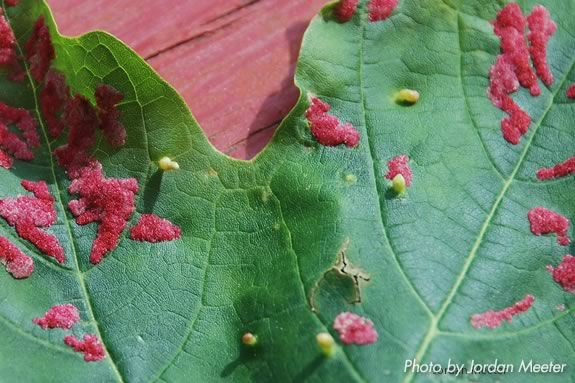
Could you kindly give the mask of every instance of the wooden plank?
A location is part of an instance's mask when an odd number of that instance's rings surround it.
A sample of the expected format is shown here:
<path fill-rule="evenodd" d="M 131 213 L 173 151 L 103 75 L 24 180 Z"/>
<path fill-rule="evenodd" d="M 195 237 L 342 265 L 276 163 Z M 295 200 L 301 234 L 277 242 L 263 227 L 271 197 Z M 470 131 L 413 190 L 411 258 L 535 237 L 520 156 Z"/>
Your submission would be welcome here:
<path fill-rule="evenodd" d="M 62 33 L 69 35 L 77 35 L 95 29 L 105 30 L 117 36 L 137 51 L 169 82 L 180 92 L 214 145 L 219 149 L 237 158 L 252 158 L 267 143 L 279 121 L 290 111 L 299 94 L 293 83 L 293 73 L 303 33 L 310 19 L 318 12 L 326 0 L 170 0 L 160 3 L 147 0 L 88 1 L 82 0 L 48 0 Z"/>

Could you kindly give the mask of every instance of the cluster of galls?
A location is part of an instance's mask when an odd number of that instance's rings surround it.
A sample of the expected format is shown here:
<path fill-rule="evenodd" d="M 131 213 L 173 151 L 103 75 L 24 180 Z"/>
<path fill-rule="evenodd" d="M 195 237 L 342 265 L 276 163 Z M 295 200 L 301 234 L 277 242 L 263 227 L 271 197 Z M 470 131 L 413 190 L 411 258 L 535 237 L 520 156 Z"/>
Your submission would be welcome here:
<path fill-rule="evenodd" d="M 51 68 L 56 55 L 49 29 L 43 17 L 38 18 L 23 48 L 24 58 L 17 54 L 17 40 L 5 15 L 0 9 L 0 65 L 8 74 L 10 80 L 20 82 L 28 77 L 39 90 L 39 108 L 49 136 L 56 140 L 68 129 L 67 142 L 53 151 L 58 163 L 66 172 L 71 181 L 68 192 L 79 196 L 68 205 L 79 226 L 94 222 L 99 224 L 89 259 L 95 265 L 117 246 L 121 235 L 135 210 L 135 196 L 139 187 L 136 179 L 105 178 L 101 164 L 91 154 L 99 130 L 111 147 L 122 147 L 126 141 L 126 131 L 121 122 L 121 112 L 117 106 L 125 98 L 121 92 L 107 84 L 99 84 L 94 91 L 95 107 L 86 96 L 71 93 L 63 74 Z M 15 229 L 19 237 L 28 241 L 44 254 L 60 263 L 66 263 L 64 251 L 56 236 L 47 231 L 58 219 L 55 202 L 46 182 L 23 180 L 20 185 L 33 194 L 0 199 L 0 216 Z M 34 160 L 33 150 L 41 146 L 37 129 L 37 122 L 26 109 L 13 107 L 0 102 L 0 167 L 11 169 L 15 160 Z M 167 220 L 152 214 L 143 214 L 138 223 L 130 229 L 131 240 L 150 242 L 170 241 L 181 237 L 181 229 Z M 0 261 L 14 278 L 21 279 L 29 277 L 34 269 L 34 261 L 5 237 L 0 237 Z M 34 323 L 44 329 L 60 328 L 68 330 L 79 321 L 79 314 L 75 305 L 55 305 L 43 317 L 34 319 Z M 96 335 L 86 333 L 81 340 L 71 335 L 64 337 L 64 343 L 83 354 L 86 361 L 97 361 L 105 358 L 105 348 Z M 165 157 L 158 165 L 162 170 L 176 170 L 180 165 Z M 17 6 L 16 0 L 4 0 L 5 6 Z"/>
<path fill-rule="evenodd" d="M 370 21 L 373 22 L 383 21 L 387 19 L 395 9 L 398 6 L 399 0 L 370 0 L 368 3 L 368 16 Z M 356 13 L 358 8 L 359 0 L 341 0 L 336 6 L 334 10 L 336 16 L 339 21 L 343 23 L 350 21 Z"/>
<path fill-rule="evenodd" d="M 33 319 L 33 322 L 44 330 L 57 328 L 65 330 L 70 330 L 74 325 L 80 321 L 80 317 L 78 309 L 73 304 L 66 304 L 62 305 L 57 305 L 52 307 L 45 313 L 43 317 Z M 90 362 L 99 361 L 105 358 L 105 350 L 103 345 L 99 338 L 93 334 L 85 334 L 82 341 L 72 335 L 68 335 L 64 337 L 64 343 L 78 352 L 83 353 L 85 362 Z"/>
<path fill-rule="evenodd" d="M 530 14 L 526 19 L 517 3 L 510 3 L 499 12 L 494 23 L 494 31 L 501 41 L 501 53 L 492 67 L 489 74 L 490 80 L 488 95 L 493 104 L 509 115 L 501 120 L 501 128 L 504 138 L 511 144 L 519 144 L 521 137 L 527 133 L 531 120 L 529 114 L 522 109 L 509 95 L 517 91 L 520 85 L 530 90 L 531 95 L 538 96 L 541 92 L 537 79 L 537 74 L 548 87 L 553 83 L 553 76 L 548 66 L 546 57 L 547 43 L 557 28 L 545 7 L 539 5 L 535 6 Z M 530 44 L 528 48 L 524 35 L 526 27 L 530 28 L 527 37 Z M 530 65 L 530 57 L 535 67 L 535 72 Z"/>

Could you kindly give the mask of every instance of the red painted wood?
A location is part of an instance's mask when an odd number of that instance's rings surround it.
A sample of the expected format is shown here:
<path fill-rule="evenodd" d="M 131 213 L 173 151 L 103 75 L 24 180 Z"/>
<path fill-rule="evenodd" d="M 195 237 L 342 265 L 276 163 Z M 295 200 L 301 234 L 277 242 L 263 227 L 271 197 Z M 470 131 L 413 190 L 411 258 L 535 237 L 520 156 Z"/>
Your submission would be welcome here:
<path fill-rule="evenodd" d="M 168 0 L 161 3 L 144 0 L 106 0 L 96 1 L 74 0 L 48 0 L 62 34 L 77 35 L 96 29 L 102 29 L 116 35 L 148 60 L 157 71 L 181 93 L 213 144 L 219 149 L 237 158 L 252 158 L 267 143 L 278 123 L 292 107 L 299 93 L 293 84 L 293 73 L 303 33 L 309 21 L 327 0 Z"/>

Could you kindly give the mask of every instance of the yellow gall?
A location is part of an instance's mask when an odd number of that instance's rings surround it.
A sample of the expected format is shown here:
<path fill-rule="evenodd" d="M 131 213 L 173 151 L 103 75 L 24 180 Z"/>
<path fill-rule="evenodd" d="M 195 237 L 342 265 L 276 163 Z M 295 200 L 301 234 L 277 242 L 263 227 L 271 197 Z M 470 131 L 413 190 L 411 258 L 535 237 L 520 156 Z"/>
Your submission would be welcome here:
<path fill-rule="evenodd" d="M 418 91 L 410 89 L 402 89 L 397 93 L 396 98 L 396 102 L 402 104 L 412 104 L 410 105 L 417 103 L 420 97 L 420 93 Z"/>
<path fill-rule="evenodd" d="M 335 342 L 333 338 L 329 333 L 323 332 L 318 334 L 317 334 L 316 338 L 317 342 L 318 345 L 323 354 L 327 357 L 331 357 L 335 352 Z"/>
<path fill-rule="evenodd" d="M 402 174 L 398 174 L 393 178 L 392 183 L 392 187 L 395 192 L 400 195 L 402 195 L 406 193 L 407 189 L 406 181 Z"/>
<path fill-rule="evenodd" d="M 168 157 L 162 157 L 158 162 L 158 164 L 159 168 L 165 171 L 170 171 L 179 170 L 179 164 Z"/>
<path fill-rule="evenodd" d="M 247 333 L 245 333 L 242 337 L 242 343 L 247 346 L 255 346 L 257 343 L 257 337 L 253 334 L 249 332 Z"/>

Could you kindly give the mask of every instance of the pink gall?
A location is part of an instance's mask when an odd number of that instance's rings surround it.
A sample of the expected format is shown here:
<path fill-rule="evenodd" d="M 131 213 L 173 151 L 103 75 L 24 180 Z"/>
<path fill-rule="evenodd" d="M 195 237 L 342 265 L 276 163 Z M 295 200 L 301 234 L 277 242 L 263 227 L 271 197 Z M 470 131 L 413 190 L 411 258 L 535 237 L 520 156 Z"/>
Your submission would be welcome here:
<path fill-rule="evenodd" d="M 382 21 L 387 19 L 395 9 L 398 6 L 399 0 L 371 0 L 368 5 L 369 19 L 372 22 Z"/>
<path fill-rule="evenodd" d="M 73 336 L 66 336 L 64 339 L 64 343 L 76 351 L 84 354 L 84 359 L 86 362 L 90 362 L 101 361 L 106 357 L 104 347 L 103 345 L 96 335 L 88 334 L 84 336 L 82 341 Z"/>
<path fill-rule="evenodd" d="M 78 171 L 77 178 L 73 179 L 68 189 L 71 194 L 77 194 L 79 199 L 70 201 L 69 208 L 79 225 L 84 225 L 94 222 L 99 222 L 98 231 L 91 250 L 90 259 L 91 263 L 96 264 L 100 263 L 105 255 L 116 248 L 121 234 L 125 228 L 130 217 L 135 209 L 135 195 L 138 190 L 137 180 L 133 178 L 126 179 L 104 178 L 101 164 L 94 160 L 88 165 Z"/>
<path fill-rule="evenodd" d="M 561 263 L 555 268 L 548 266 L 548 269 L 551 274 L 555 282 L 556 282 L 566 291 L 570 293 L 575 293 L 575 258 L 571 255 L 565 255 Z"/>
<path fill-rule="evenodd" d="M 555 212 L 542 207 L 538 207 L 531 209 L 528 213 L 528 217 L 532 233 L 538 236 L 552 233 L 556 234 L 558 245 L 566 246 L 570 243 L 570 239 L 568 235 L 568 232 L 570 224 L 569 220 L 565 217 Z"/>
<path fill-rule="evenodd" d="M 315 97 L 311 99 L 311 104 L 306 113 L 306 116 L 310 124 L 312 134 L 321 145 L 330 146 L 335 146 L 343 144 L 351 148 L 355 147 L 359 144 L 360 138 L 359 132 L 350 124 L 343 124 L 335 117 L 328 114 L 331 107 L 326 103 Z"/>
<path fill-rule="evenodd" d="M 50 308 L 43 317 L 33 319 L 33 322 L 45 330 L 48 329 L 58 328 L 63 329 L 71 329 L 73 325 L 79 322 L 80 318 L 78 310 L 73 304 L 65 304 L 63 305 L 57 305 Z"/>
<path fill-rule="evenodd" d="M 0 263 L 5 265 L 6 269 L 14 278 L 19 279 L 28 278 L 32 273 L 34 269 L 34 263 L 32 258 L 26 255 L 10 241 L 6 238 L 0 236 Z"/>
<path fill-rule="evenodd" d="M 68 139 L 66 144 L 57 148 L 54 153 L 60 166 L 66 169 L 70 178 L 73 179 L 79 175 L 80 170 L 89 164 L 92 159 L 89 152 L 96 141 L 96 132 L 99 127 L 99 122 L 96 110 L 86 98 L 80 95 L 76 95 L 66 103 L 64 114 L 64 120 L 69 129 Z"/>
<path fill-rule="evenodd" d="M 478 328 L 486 327 L 491 329 L 499 327 L 503 324 L 504 321 L 512 322 L 513 317 L 529 310 L 532 306 L 535 300 L 532 295 L 526 295 L 522 300 L 509 307 L 499 311 L 490 310 L 480 314 L 476 314 L 471 317 L 471 323 L 473 327 Z"/>
<path fill-rule="evenodd" d="M 96 89 L 95 95 L 98 108 L 98 114 L 100 121 L 100 126 L 107 141 L 113 146 L 118 147 L 124 145 L 126 140 L 126 130 L 120 121 L 121 113 L 116 105 L 124 99 L 123 95 L 113 87 L 105 84 L 101 84 Z"/>
<path fill-rule="evenodd" d="M 26 58 L 29 64 L 30 71 L 33 79 L 39 83 L 42 82 L 51 65 L 52 61 L 55 57 L 55 51 L 52 42 L 50 32 L 46 24 L 43 16 L 39 17 L 34 26 L 31 34 L 25 45 L 25 52 Z"/>
<path fill-rule="evenodd" d="M 529 51 L 534 65 L 536 69 L 537 74 L 548 87 L 553 83 L 553 76 L 547 62 L 547 45 L 549 40 L 556 31 L 557 27 L 546 8 L 540 5 L 536 5 L 532 10 L 531 14 L 527 18 L 528 26 L 530 31 L 528 35 L 528 39 L 530 43 Z"/>
<path fill-rule="evenodd" d="M 339 21 L 343 23 L 351 20 L 355 14 L 358 6 L 359 0 L 341 0 L 336 6 L 334 10 L 336 16 Z"/>
<path fill-rule="evenodd" d="M 60 136 L 65 128 L 63 119 L 64 109 L 70 97 L 70 92 L 65 80 L 63 74 L 54 70 L 49 70 L 45 77 L 44 84 L 40 93 L 40 108 L 46 122 L 50 136 L 55 139 Z"/>
<path fill-rule="evenodd" d="M 31 150 L 40 146 L 40 141 L 35 120 L 28 111 L 22 108 L 14 108 L 0 102 L 0 149 L 2 149 L 3 156 L 2 166 L 7 168 L 11 167 L 13 161 L 12 157 L 17 159 L 29 161 L 34 158 L 34 152 Z M 15 126 L 21 132 L 21 136 L 12 131 L 9 127 L 11 125 Z M 10 160 L 5 158 L 10 156 Z"/>
<path fill-rule="evenodd" d="M 130 230 L 130 239 L 138 241 L 154 242 L 169 241 L 181 238 L 181 229 L 169 221 L 154 214 L 143 214 L 140 218 L 139 222 L 133 227 Z"/>
<path fill-rule="evenodd" d="M 397 175 L 401 174 L 405 181 L 407 187 L 411 186 L 413 178 L 412 170 L 409 164 L 409 157 L 406 155 L 402 155 L 392 158 L 388 163 L 388 171 L 385 178 L 389 180 L 393 180 Z"/>
<path fill-rule="evenodd" d="M 12 66 L 17 59 L 16 46 L 16 41 L 15 36 L 11 27 L 4 15 L 0 9 L 0 66 L 4 66 L 8 67 Z"/>
<path fill-rule="evenodd" d="M 530 62 L 529 50 L 523 34 L 528 21 L 523 14 L 518 4 L 509 2 L 497 15 L 494 25 L 494 32 L 501 40 L 501 53 L 497 58 L 489 73 L 490 84 L 488 90 L 488 95 L 493 104 L 508 114 L 501 122 L 501 129 L 505 140 L 514 145 L 519 144 L 521 137 L 527 133 L 532 118 L 515 103 L 509 95 L 517 90 L 520 85 L 529 89 L 533 96 L 538 96 L 541 92 L 535 73 L 531 67 Z"/>
<path fill-rule="evenodd" d="M 371 320 L 350 312 L 343 312 L 338 315 L 335 320 L 333 326 L 338 333 L 342 342 L 346 344 L 354 344 L 361 345 L 370 344 L 376 342 L 378 338 L 378 334 L 374 328 Z"/>
<path fill-rule="evenodd" d="M 575 174 L 575 157 L 571 157 L 571 158 L 550 168 L 542 168 L 538 170 L 537 174 L 537 178 L 541 180 L 546 180 L 563 177 L 570 175 Z"/>
<path fill-rule="evenodd" d="M 43 181 L 33 182 L 24 180 L 21 183 L 25 189 L 33 193 L 33 196 L 26 195 L 15 198 L 5 198 L 0 200 L 0 214 L 7 222 L 11 226 L 15 227 L 16 231 L 20 237 L 30 242 L 41 251 L 48 256 L 54 258 L 60 263 L 64 263 L 65 259 L 64 250 L 55 236 L 40 229 L 49 228 L 57 219 L 57 215 L 54 206 L 54 199 L 50 193 L 47 184 Z"/>

